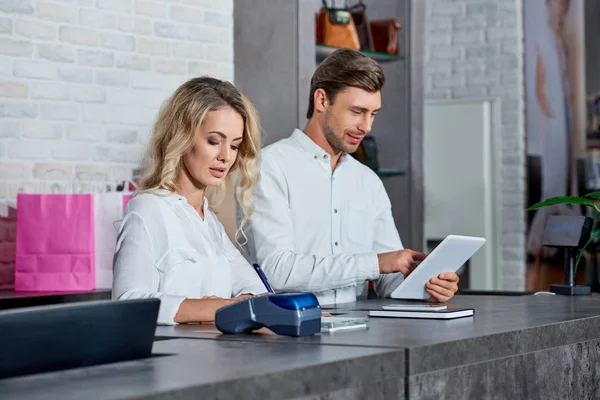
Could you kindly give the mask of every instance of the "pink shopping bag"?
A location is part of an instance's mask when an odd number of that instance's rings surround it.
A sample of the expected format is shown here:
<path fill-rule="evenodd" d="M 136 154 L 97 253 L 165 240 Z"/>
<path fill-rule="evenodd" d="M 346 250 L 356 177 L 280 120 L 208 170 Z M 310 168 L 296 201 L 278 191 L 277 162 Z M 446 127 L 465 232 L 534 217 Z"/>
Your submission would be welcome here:
<path fill-rule="evenodd" d="M 15 291 L 87 291 L 97 289 L 110 289 L 112 285 L 112 265 L 119 225 L 124 213 L 124 209 L 132 194 L 127 192 L 109 192 L 88 194 L 19 194 L 17 201 L 17 229 L 15 275 Z"/>
<path fill-rule="evenodd" d="M 92 194 L 17 194 L 17 224 L 15 278 L 15 291 L 85 291 L 95 289 L 94 203 Z"/>

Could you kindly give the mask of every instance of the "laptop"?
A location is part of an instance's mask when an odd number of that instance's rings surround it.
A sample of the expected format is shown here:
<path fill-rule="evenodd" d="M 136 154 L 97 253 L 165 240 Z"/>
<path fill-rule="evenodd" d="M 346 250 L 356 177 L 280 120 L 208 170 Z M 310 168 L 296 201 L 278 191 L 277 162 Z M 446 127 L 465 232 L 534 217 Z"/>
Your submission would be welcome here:
<path fill-rule="evenodd" d="M 14 309 L 0 312 L 0 379 L 9 377 L 111 363 L 149 357 L 151 353 L 160 303 L 160 299 L 141 299 L 112 301 L 108 300 Z"/>

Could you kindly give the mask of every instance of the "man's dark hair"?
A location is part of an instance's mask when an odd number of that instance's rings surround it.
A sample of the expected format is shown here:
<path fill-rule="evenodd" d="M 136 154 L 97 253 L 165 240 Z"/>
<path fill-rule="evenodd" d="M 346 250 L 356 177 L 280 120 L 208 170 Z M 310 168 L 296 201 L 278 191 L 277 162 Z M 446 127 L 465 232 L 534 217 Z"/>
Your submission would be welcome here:
<path fill-rule="evenodd" d="M 334 52 L 325 59 L 318 67 L 312 76 L 309 101 L 309 105 L 306 118 L 310 119 L 314 112 L 314 94 L 316 90 L 320 88 L 325 91 L 330 102 L 333 103 L 337 94 L 349 87 L 355 87 L 372 93 L 381 91 L 385 80 L 383 71 L 380 65 L 373 59 L 357 51 L 349 49 L 339 49 Z"/>

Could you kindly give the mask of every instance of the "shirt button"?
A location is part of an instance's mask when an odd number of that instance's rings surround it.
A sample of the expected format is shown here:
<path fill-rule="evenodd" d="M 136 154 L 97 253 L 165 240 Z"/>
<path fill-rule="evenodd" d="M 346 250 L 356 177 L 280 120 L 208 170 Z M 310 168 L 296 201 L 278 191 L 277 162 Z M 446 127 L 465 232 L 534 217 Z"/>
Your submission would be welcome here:
<path fill-rule="evenodd" d="M 324 158 L 327 159 L 328 157 L 327 153 L 326 155 L 325 153 Z"/>
<path fill-rule="evenodd" d="M 318 159 L 318 156 L 314 156 L 314 159 Z"/>
<path fill-rule="evenodd" d="M 335 242 L 335 246 L 338 246 L 338 242 Z"/>
<path fill-rule="evenodd" d="M 338 212 L 337 209 L 334 209 L 334 213 L 337 213 Z"/>

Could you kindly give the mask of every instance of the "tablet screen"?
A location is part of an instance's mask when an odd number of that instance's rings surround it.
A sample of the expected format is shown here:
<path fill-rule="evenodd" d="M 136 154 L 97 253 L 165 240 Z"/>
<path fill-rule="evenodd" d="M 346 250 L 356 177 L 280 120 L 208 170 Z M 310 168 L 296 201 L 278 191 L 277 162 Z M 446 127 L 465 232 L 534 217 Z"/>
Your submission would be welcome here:
<path fill-rule="evenodd" d="M 486 240 L 481 237 L 464 236 L 454 235 L 448 235 L 391 294 L 390 298 L 411 299 L 426 299 L 431 296 L 426 292 L 425 285 L 430 279 L 444 272 L 455 272 L 467 261 L 482 247 Z"/>

